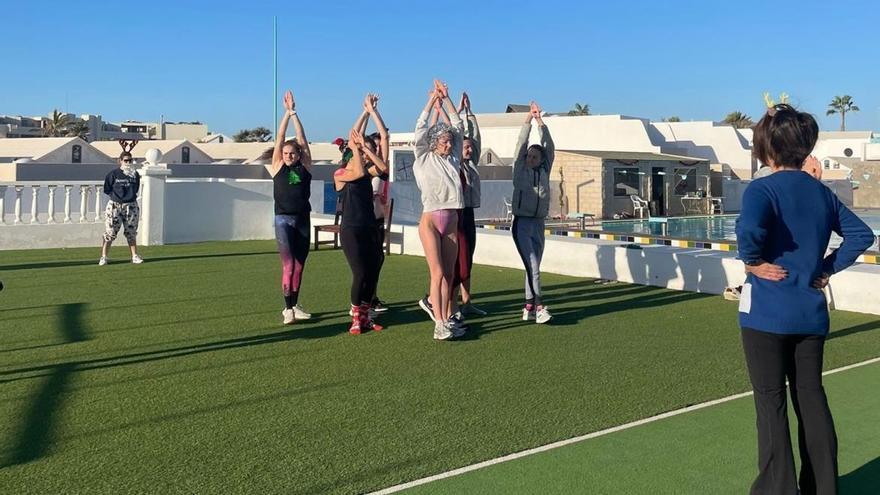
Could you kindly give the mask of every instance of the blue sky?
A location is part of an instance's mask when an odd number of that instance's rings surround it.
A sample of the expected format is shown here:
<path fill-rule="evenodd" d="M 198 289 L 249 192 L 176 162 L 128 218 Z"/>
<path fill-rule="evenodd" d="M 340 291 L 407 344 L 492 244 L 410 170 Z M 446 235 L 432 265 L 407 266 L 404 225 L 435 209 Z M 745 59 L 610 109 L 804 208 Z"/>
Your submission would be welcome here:
<path fill-rule="evenodd" d="M 190 120 L 206 121 L 211 131 L 230 133 L 260 125 L 272 128 L 272 16 L 279 16 L 279 87 L 293 89 L 310 140 L 327 141 L 344 134 L 357 114 L 365 91 L 379 92 L 382 112 L 393 131 L 412 128 L 433 77 L 445 78 L 453 92 L 468 89 L 476 112 L 501 112 L 507 104 L 536 100 L 549 112 L 567 111 L 577 102 L 590 104 L 593 113 L 634 115 L 654 119 L 676 115 L 685 120 L 721 120 L 729 111 L 740 110 L 757 119 L 762 111 L 762 92 L 789 92 L 794 103 L 817 116 L 822 130 L 837 130 L 840 119 L 824 115 L 833 95 L 851 94 L 862 111 L 847 116 L 848 130 L 880 130 L 880 8 L 868 1 L 819 2 L 815 1 L 667 1 L 567 2 L 551 0 L 521 2 L 448 0 L 443 2 L 394 1 L 372 2 L 369 11 L 358 2 L 248 2 L 155 0 L 124 7 L 118 2 L 3 3 L 4 47 L 0 55 L 0 114 L 46 115 L 55 107 L 75 113 L 99 113 L 107 120 Z"/>

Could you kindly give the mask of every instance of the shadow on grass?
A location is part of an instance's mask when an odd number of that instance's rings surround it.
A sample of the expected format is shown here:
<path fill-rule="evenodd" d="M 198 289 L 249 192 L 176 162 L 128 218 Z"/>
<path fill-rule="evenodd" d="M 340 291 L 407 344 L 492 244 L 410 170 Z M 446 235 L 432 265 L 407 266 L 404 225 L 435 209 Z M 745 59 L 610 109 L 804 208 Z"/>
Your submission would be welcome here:
<path fill-rule="evenodd" d="M 553 318 L 547 326 L 574 326 L 582 323 L 589 317 L 612 313 L 625 312 L 629 310 L 651 308 L 674 304 L 709 297 L 708 295 L 689 292 L 671 292 L 663 290 L 634 297 L 585 306 L 580 308 L 565 308 L 553 312 Z M 499 325 L 489 324 L 479 329 L 479 333 L 490 333 L 516 327 L 529 326 L 534 326 L 536 323 L 521 321 L 517 316 L 516 321 L 505 321 Z"/>
<path fill-rule="evenodd" d="M 879 457 L 849 473 L 839 478 L 839 487 L 841 495 L 851 495 L 877 493 L 880 482 L 880 457 Z"/>
<path fill-rule="evenodd" d="M 200 259 L 223 258 L 229 257 L 258 256 L 272 254 L 278 255 L 278 251 L 272 250 L 274 251 L 260 251 L 236 253 L 204 254 L 181 255 L 177 256 L 154 256 L 144 262 L 152 263 L 181 260 Z"/>
<path fill-rule="evenodd" d="M 70 385 L 77 367 L 74 362 L 51 366 L 47 373 L 48 377 L 39 389 L 23 417 L 24 421 L 20 428 L 8 457 L 2 461 L 0 468 L 30 462 L 46 455 L 53 445 L 57 421 L 63 406 L 63 397 Z M 83 303 L 63 304 L 59 309 L 58 329 L 66 343 L 82 342 L 89 339 L 82 319 L 82 315 L 87 305 Z"/>
<path fill-rule="evenodd" d="M 874 320 L 876 321 L 869 322 L 835 331 L 829 334 L 828 339 L 833 339 L 863 332 L 871 331 L 880 329 L 880 320 Z"/>
<path fill-rule="evenodd" d="M 97 256 L 95 259 L 79 260 L 51 261 L 4 265 L 0 265 L 0 269 L 5 270 L 22 270 L 52 268 L 61 268 L 93 265 L 97 266 Z M 166 261 L 219 258 L 247 256 L 256 256 L 270 254 L 277 254 L 277 251 L 256 251 L 254 252 L 230 253 L 208 254 L 198 254 L 174 256 L 160 256 L 150 257 L 144 261 L 147 263 L 153 263 Z M 117 259 L 116 263 L 111 260 L 111 264 L 119 264 L 127 263 L 127 261 L 122 259 Z"/>
<path fill-rule="evenodd" d="M 338 322 L 325 325 L 301 329 L 293 328 L 269 334 L 254 335 L 250 336 L 160 350 L 134 353 L 94 359 L 73 361 L 65 364 L 76 366 L 75 371 L 95 370 L 156 361 L 229 349 L 241 348 L 282 342 L 300 339 L 324 338 L 347 333 L 347 326 Z M 0 376 L 9 376 L 25 373 L 39 373 L 34 375 L 3 380 L 0 383 L 3 383 L 49 375 L 58 365 L 43 365 L 4 371 L 0 371 Z"/>

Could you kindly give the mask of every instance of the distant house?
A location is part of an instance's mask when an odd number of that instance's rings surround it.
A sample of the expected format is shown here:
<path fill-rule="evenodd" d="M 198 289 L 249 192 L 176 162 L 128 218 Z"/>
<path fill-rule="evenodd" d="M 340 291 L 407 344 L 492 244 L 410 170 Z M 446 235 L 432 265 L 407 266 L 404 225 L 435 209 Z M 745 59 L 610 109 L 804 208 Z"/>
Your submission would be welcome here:
<path fill-rule="evenodd" d="M 13 138 L 0 140 L 0 163 L 11 163 L 17 160 L 22 161 L 38 163 L 69 164 L 112 164 L 116 161 L 110 156 L 91 144 L 77 137 L 60 137 L 56 138 Z"/>
<path fill-rule="evenodd" d="M 550 180 L 561 182 L 568 204 L 568 211 L 590 213 L 602 218 L 611 218 L 618 213 L 633 213 L 633 195 L 648 202 L 652 216 L 675 216 L 707 210 L 709 199 L 704 197 L 709 189 L 710 174 L 708 160 L 691 157 L 648 152 L 557 150 Z M 557 198 L 557 191 L 551 191 Z"/>

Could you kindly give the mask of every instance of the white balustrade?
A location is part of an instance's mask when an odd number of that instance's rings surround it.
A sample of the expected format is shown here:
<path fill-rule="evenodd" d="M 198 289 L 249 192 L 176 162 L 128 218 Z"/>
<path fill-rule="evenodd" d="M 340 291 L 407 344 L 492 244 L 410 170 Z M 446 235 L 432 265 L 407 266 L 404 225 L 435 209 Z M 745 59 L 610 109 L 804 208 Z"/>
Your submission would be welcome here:
<path fill-rule="evenodd" d="M 80 203 L 80 223 L 86 223 L 87 219 L 86 217 L 87 211 L 88 201 L 90 186 L 86 185 L 80 185 L 80 196 L 81 194 Z"/>
<path fill-rule="evenodd" d="M 32 194 L 30 223 L 35 224 L 39 223 L 37 214 L 38 210 L 38 198 L 40 187 L 37 183 L 31 186 Z"/>
<path fill-rule="evenodd" d="M 21 202 L 21 198 L 23 186 L 14 185 L 15 191 L 15 197 L 14 224 L 18 225 L 22 223 L 22 219 Z"/>
<path fill-rule="evenodd" d="M 72 185 L 64 185 L 65 191 L 65 201 L 64 212 L 65 214 L 64 223 L 68 224 L 72 223 L 71 214 L 71 193 Z"/>
<path fill-rule="evenodd" d="M 48 185 L 48 192 L 49 196 L 48 203 L 48 209 L 47 224 L 56 224 L 54 216 L 55 210 L 55 195 L 56 185 Z"/>
<path fill-rule="evenodd" d="M 5 224 L 5 198 L 7 186 L 3 185 L 0 185 L 0 225 Z"/>
<path fill-rule="evenodd" d="M 94 222 L 97 223 L 101 220 L 101 215 L 102 187 L 98 185 L 94 185 L 95 195 L 95 217 Z"/>

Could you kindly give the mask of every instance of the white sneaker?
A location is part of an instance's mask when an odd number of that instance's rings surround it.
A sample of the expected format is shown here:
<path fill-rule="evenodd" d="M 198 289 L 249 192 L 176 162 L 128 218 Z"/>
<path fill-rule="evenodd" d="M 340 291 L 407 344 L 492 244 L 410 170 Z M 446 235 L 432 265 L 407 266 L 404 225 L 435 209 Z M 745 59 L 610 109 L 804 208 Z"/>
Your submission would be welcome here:
<path fill-rule="evenodd" d="M 101 256 L 98 262 L 99 267 L 100 266 L 104 266 L 108 264 L 109 260 L 107 257 Z"/>
<path fill-rule="evenodd" d="M 525 321 L 535 320 L 536 316 L 534 309 L 530 310 L 524 307 L 522 311 L 522 320 Z"/>
<path fill-rule="evenodd" d="M 295 323 L 295 314 L 294 309 L 285 309 L 282 311 L 283 321 L 283 325 L 291 325 Z"/>
<path fill-rule="evenodd" d="M 144 262 L 143 258 L 142 258 L 138 255 L 136 254 L 132 256 L 131 262 L 134 264 L 140 264 Z"/>
<path fill-rule="evenodd" d="M 434 333 L 433 339 L 437 340 L 441 340 L 445 341 L 453 338 L 453 335 L 450 329 L 445 322 L 435 322 Z"/>
<path fill-rule="evenodd" d="M 551 320 L 552 316 L 545 305 L 539 309 L 537 311 L 535 315 L 535 319 L 536 323 L 541 324 L 547 323 Z"/>
<path fill-rule="evenodd" d="M 313 316 L 309 313 L 308 313 L 302 309 L 301 305 L 298 304 L 293 307 L 293 311 L 296 319 L 307 320 Z"/>

